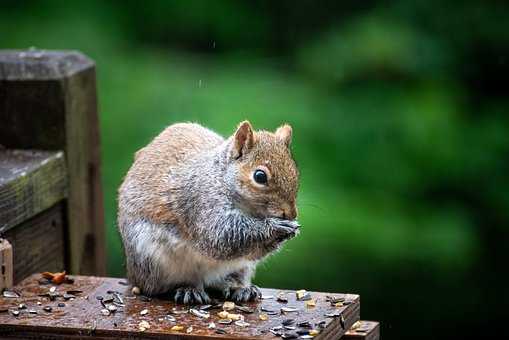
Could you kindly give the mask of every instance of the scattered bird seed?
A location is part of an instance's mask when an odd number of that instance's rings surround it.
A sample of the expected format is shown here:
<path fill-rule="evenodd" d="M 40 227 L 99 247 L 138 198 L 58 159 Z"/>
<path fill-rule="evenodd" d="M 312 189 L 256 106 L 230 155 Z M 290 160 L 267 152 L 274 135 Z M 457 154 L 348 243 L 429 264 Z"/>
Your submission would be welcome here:
<path fill-rule="evenodd" d="M 279 293 L 277 297 L 277 301 L 282 303 L 286 303 L 288 302 L 288 298 L 286 297 L 286 293 Z"/>
<path fill-rule="evenodd" d="M 293 319 L 286 319 L 282 321 L 282 325 L 284 326 L 288 326 L 294 323 L 296 321 Z"/>
<path fill-rule="evenodd" d="M 315 337 L 313 336 L 308 334 L 307 334 L 300 335 L 300 338 L 303 339 L 311 339 Z"/>
<path fill-rule="evenodd" d="M 45 311 L 49 313 L 52 312 L 52 307 L 48 306 L 46 306 L 42 309 Z"/>
<path fill-rule="evenodd" d="M 228 318 L 228 315 L 231 314 L 226 311 L 222 311 L 217 314 L 220 317 L 218 318 L 224 319 Z"/>
<path fill-rule="evenodd" d="M 197 309 L 190 309 L 190 313 L 198 317 L 203 318 L 209 318 L 210 316 L 210 314 L 208 312 L 199 310 Z"/>
<path fill-rule="evenodd" d="M 144 295 L 138 295 L 138 299 L 143 302 L 150 302 L 152 299 L 151 298 Z"/>
<path fill-rule="evenodd" d="M 341 329 L 345 329 L 345 320 L 342 314 L 341 314 L 339 318 L 341 327 L 343 328 Z"/>
<path fill-rule="evenodd" d="M 41 306 L 43 304 L 39 301 L 37 301 L 37 305 Z"/>
<path fill-rule="evenodd" d="M 218 327 L 215 331 L 215 333 L 220 334 L 227 334 L 226 330 L 219 328 Z"/>
<path fill-rule="evenodd" d="M 247 326 L 251 325 L 243 320 L 239 320 L 235 322 L 235 326 L 236 325 L 240 327 L 249 327 Z"/>
<path fill-rule="evenodd" d="M 294 326 L 285 326 L 283 327 L 287 330 L 294 330 L 297 328 Z"/>
<path fill-rule="evenodd" d="M 178 315 L 182 314 L 186 314 L 190 311 L 186 309 L 179 309 L 175 307 L 173 307 L 171 312 L 174 314 Z"/>
<path fill-rule="evenodd" d="M 294 332 L 286 332 L 281 335 L 281 337 L 284 339 L 293 339 L 298 338 L 298 334 Z"/>
<path fill-rule="evenodd" d="M 75 297 L 75 295 L 66 293 L 63 295 L 64 300 L 68 300 L 76 298 Z"/>
<path fill-rule="evenodd" d="M 309 330 L 307 329 L 299 329 L 295 332 L 300 335 L 305 335 L 309 334 Z"/>
<path fill-rule="evenodd" d="M 282 313 L 284 313 L 297 312 L 298 310 L 297 308 L 291 307 L 282 307 L 281 310 Z"/>
<path fill-rule="evenodd" d="M 33 309 L 29 309 L 28 312 L 30 314 L 38 314 L 38 312 L 37 311 Z"/>
<path fill-rule="evenodd" d="M 133 295 L 137 295 L 141 294 L 141 291 L 139 287 L 135 286 L 133 286 L 131 291 Z"/>
<path fill-rule="evenodd" d="M 259 319 L 263 321 L 269 320 L 268 319 L 268 315 L 264 313 L 263 313 L 259 315 Z"/>
<path fill-rule="evenodd" d="M 129 284 L 125 281 L 121 281 L 123 280 L 119 281 L 118 280 L 118 284 L 125 286 L 126 286 Z"/>
<path fill-rule="evenodd" d="M 143 315 L 141 316 L 146 315 L 147 315 L 149 311 L 147 310 L 149 309 L 142 309 L 144 310 L 140 311 L 140 315 Z"/>
<path fill-rule="evenodd" d="M 235 303 L 229 301 L 225 301 L 227 302 L 224 302 L 222 308 L 224 309 L 222 310 L 229 311 L 235 309 Z"/>
<path fill-rule="evenodd" d="M 236 310 L 243 312 L 247 314 L 251 314 L 254 313 L 255 309 L 247 306 L 236 306 Z"/>
<path fill-rule="evenodd" d="M 49 290 L 50 293 L 54 293 L 56 291 L 56 287 L 54 286 L 52 286 Z"/>
<path fill-rule="evenodd" d="M 104 308 L 105 309 L 101 309 L 101 314 L 105 316 L 109 316 L 111 313 L 108 309 Z"/>
<path fill-rule="evenodd" d="M 114 301 L 114 297 L 112 295 L 108 295 L 104 297 L 103 302 L 106 303 L 110 303 Z"/>
<path fill-rule="evenodd" d="M 67 290 L 66 293 L 72 295 L 78 295 L 84 292 L 82 290 L 78 290 L 74 289 L 75 290 Z"/>
<path fill-rule="evenodd" d="M 202 305 L 198 307 L 199 310 L 206 311 L 212 308 L 213 306 L 209 304 L 207 305 Z"/>
<path fill-rule="evenodd" d="M 4 290 L 3 293 L 3 297 L 8 298 L 20 298 L 20 296 L 17 292 L 10 290 Z"/>
<path fill-rule="evenodd" d="M 328 317 L 334 318 L 336 317 L 340 317 L 342 315 L 340 311 L 334 311 L 332 312 L 326 313 L 325 316 Z"/>
<path fill-rule="evenodd" d="M 191 326 L 186 329 L 186 333 L 190 334 L 193 330 L 193 327 Z"/>
<path fill-rule="evenodd" d="M 58 307 L 65 307 L 65 303 L 61 303 L 63 302 L 59 303 L 58 302 Z"/>
<path fill-rule="evenodd" d="M 272 295 L 262 295 L 261 298 L 263 300 L 272 299 L 276 298 Z"/>
<path fill-rule="evenodd" d="M 171 315 L 166 315 L 165 318 L 166 320 L 172 322 L 176 322 L 176 318 Z"/>
<path fill-rule="evenodd" d="M 220 325 L 221 324 L 227 325 L 232 323 L 233 321 L 232 319 L 226 318 L 224 319 L 220 319 L 217 321 Z"/>
<path fill-rule="evenodd" d="M 11 314 L 16 317 L 20 315 L 20 311 L 18 310 L 10 310 Z"/>
<path fill-rule="evenodd" d="M 27 309 L 27 305 L 23 303 L 22 303 L 18 305 L 18 309 L 22 310 L 23 309 Z"/>
<path fill-rule="evenodd" d="M 210 322 L 208 326 L 209 329 L 215 329 L 216 327 L 215 323 L 214 322 Z"/>
<path fill-rule="evenodd" d="M 308 321 L 303 321 L 305 322 L 301 322 L 297 324 L 298 327 L 305 328 L 312 328 L 312 326 L 310 322 Z"/>
<path fill-rule="evenodd" d="M 299 301 L 304 301 L 312 299 L 310 293 L 305 290 L 300 290 L 296 291 L 296 299 Z"/>
<path fill-rule="evenodd" d="M 315 329 L 313 329 L 309 331 L 309 335 L 314 336 L 318 335 L 318 334 L 321 332 Z"/>
<path fill-rule="evenodd" d="M 169 330 L 174 331 L 181 331 L 185 328 L 184 327 L 179 325 L 176 325 L 170 328 L 172 329 Z"/>
<path fill-rule="evenodd" d="M 150 328 L 150 324 L 145 320 L 142 320 L 138 325 L 139 330 L 143 332 L 144 331 Z"/>
<path fill-rule="evenodd" d="M 307 301 L 306 300 L 305 304 L 307 308 L 312 308 L 316 306 L 316 304 L 315 300 L 311 299 Z"/>
<path fill-rule="evenodd" d="M 113 305 L 115 304 L 111 304 L 107 306 L 107 309 L 111 312 L 113 313 L 117 311 L 118 310 L 117 306 Z"/>

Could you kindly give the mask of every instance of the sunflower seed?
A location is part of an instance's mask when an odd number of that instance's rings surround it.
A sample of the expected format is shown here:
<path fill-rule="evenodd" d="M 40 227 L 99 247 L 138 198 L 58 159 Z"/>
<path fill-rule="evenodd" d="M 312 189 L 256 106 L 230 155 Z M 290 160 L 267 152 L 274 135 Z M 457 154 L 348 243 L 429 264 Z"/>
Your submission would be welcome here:
<path fill-rule="evenodd" d="M 11 314 L 16 317 L 20 315 L 20 311 L 18 310 L 10 310 Z"/>
<path fill-rule="evenodd" d="M 74 289 L 72 290 L 67 290 L 66 293 L 69 294 L 74 295 L 78 295 L 84 292 L 82 290 L 78 290 Z"/>
<path fill-rule="evenodd" d="M 111 304 L 107 306 L 107 309 L 111 312 L 115 312 L 119 309 L 116 308 L 118 307 L 112 304 Z"/>
<path fill-rule="evenodd" d="M 298 323 L 297 326 L 303 328 L 312 328 L 312 326 L 310 322 L 308 321 L 305 321 Z"/>
<path fill-rule="evenodd" d="M 101 314 L 105 316 L 108 316 L 112 313 L 107 309 L 101 309 Z"/>
<path fill-rule="evenodd" d="M 227 334 L 226 330 L 219 328 L 218 327 L 215 331 L 215 333 L 220 334 Z"/>
<path fill-rule="evenodd" d="M 190 309 L 190 313 L 198 317 L 203 318 L 209 318 L 210 316 L 210 314 L 208 312 L 195 309 Z"/>
<path fill-rule="evenodd" d="M 141 316 L 146 315 L 147 315 L 149 311 L 147 310 L 149 309 L 142 309 L 144 310 L 140 311 L 140 315 L 143 315 Z"/>
<path fill-rule="evenodd" d="M 208 326 L 209 329 L 215 329 L 216 327 L 215 323 L 214 322 L 210 322 Z"/>
<path fill-rule="evenodd" d="M 224 319 L 219 319 L 217 322 L 217 323 L 227 325 L 232 323 L 233 321 L 232 319 L 226 318 Z"/>
<path fill-rule="evenodd" d="M 239 320 L 235 322 L 235 326 L 236 325 L 240 327 L 249 327 L 247 326 L 251 325 L 243 320 Z"/>
<path fill-rule="evenodd" d="M 277 301 L 282 303 L 286 303 L 288 302 L 288 298 L 287 298 L 285 293 L 279 293 L 277 297 Z"/>
<path fill-rule="evenodd" d="M 281 335 L 281 337 L 284 339 L 294 339 L 298 337 L 298 335 L 294 332 L 286 332 Z"/>
<path fill-rule="evenodd" d="M 49 290 L 50 293 L 52 293 L 56 292 L 56 287 L 54 286 L 52 286 Z"/>
<path fill-rule="evenodd" d="M 235 307 L 235 303 L 229 301 L 225 301 L 227 302 L 224 302 L 222 307 L 223 309 L 224 310 L 229 311 L 234 309 Z"/>
<path fill-rule="evenodd" d="M 284 313 L 297 312 L 298 310 L 297 308 L 291 307 L 282 307 L 281 310 L 282 313 Z"/>
<path fill-rule="evenodd" d="M 309 330 L 305 329 L 299 329 L 295 332 L 300 335 L 305 335 L 309 334 Z"/>
<path fill-rule="evenodd" d="M 171 311 L 172 313 L 177 315 L 184 314 L 188 313 L 190 311 L 186 309 L 178 309 L 175 307 L 173 307 Z"/>
<path fill-rule="evenodd" d="M 172 322 L 176 322 L 176 318 L 171 315 L 166 315 L 165 318 L 166 320 Z"/>
<path fill-rule="evenodd" d="M 20 296 L 17 292 L 9 290 L 4 290 L 3 293 L 3 297 L 8 298 L 20 298 Z"/>
<path fill-rule="evenodd" d="M 42 309 L 45 311 L 49 313 L 52 312 L 52 307 L 48 306 L 46 306 Z"/>
<path fill-rule="evenodd" d="M 249 314 L 250 314 L 254 313 L 254 309 L 250 307 L 246 306 L 236 306 L 236 310 Z"/>
<path fill-rule="evenodd" d="M 297 328 L 294 326 L 285 326 L 283 327 L 287 330 L 294 330 Z"/>
<path fill-rule="evenodd" d="M 75 295 L 66 293 L 63 295 L 64 300 L 68 300 L 76 298 L 75 297 Z"/>
<path fill-rule="evenodd" d="M 282 321 L 282 325 L 284 326 L 288 326 L 294 323 L 296 321 L 293 319 L 286 319 Z"/>
<path fill-rule="evenodd" d="M 22 303 L 18 305 L 18 309 L 22 310 L 23 309 L 27 309 L 27 305 L 23 303 Z"/>
<path fill-rule="evenodd" d="M 212 308 L 213 306 L 209 304 L 207 305 L 203 305 L 199 306 L 199 308 L 198 309 L 202 311 L 206 311 Z"/>

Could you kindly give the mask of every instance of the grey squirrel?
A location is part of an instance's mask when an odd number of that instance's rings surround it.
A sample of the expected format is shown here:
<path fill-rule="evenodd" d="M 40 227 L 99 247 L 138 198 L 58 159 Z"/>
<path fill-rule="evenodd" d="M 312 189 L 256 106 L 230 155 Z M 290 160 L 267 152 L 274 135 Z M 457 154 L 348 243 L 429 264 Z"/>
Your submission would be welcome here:
<path fill-rule="evenodd" d="M 174 293 L 175 302 L 189 304 L 209 303 L 210 299 L 205 287 L 221 291 L 224 298 L 239 302 L 255 300 L 260 297 L 260 290 L 250 282 L 257 262 L 280 247 L 283 242 L 297 235 L 300 227 L 297 221 L 296 199 L 299 181 L 299 172 L 290 150 L 292 128 L 285 124 L 272 133 L 267 131 L 254 131 L 250 123 L 244 120 L 232 136 L 226 139 L 212 131 L 194 123 L 180 123 L 169 126 L 148 145 L 137 152 L 134 161 L 119 190 L 118 203 L 118 224 L 125 251 L 128 279 L 146 295 Z"/>

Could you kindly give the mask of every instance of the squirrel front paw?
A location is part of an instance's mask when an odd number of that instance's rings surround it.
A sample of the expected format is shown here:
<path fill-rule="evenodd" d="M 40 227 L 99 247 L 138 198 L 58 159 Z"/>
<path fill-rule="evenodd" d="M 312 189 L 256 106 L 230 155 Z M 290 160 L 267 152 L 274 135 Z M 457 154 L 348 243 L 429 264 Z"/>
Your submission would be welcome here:
<path fill-rule="evenodd" d="M 285 220 L 277 219 L 273 227 L 275 240 L 278 242 L 282 242 L 288 239 L 295 237 L 299 232 L 300 225 L 297 221 L 293 220 Z"/>
<path fill-rule="evenodd" d="M 247 287 L 229 287 L 224 290 L 224 296 L 226 300 L 231 300 L 235 302 L 243 302 L 254 301 L 261 298 L 261 292 L 257 286 L 253 285 Z"/>
<path fill-rule="evenodd" d="M 174 299 L 176 303 L 180 303 L 188 305 L 208 304 L 211 300 L 207 293 L 202 289 L 194 287 L 180 287 L 175 290 L 175 294 Z"/>

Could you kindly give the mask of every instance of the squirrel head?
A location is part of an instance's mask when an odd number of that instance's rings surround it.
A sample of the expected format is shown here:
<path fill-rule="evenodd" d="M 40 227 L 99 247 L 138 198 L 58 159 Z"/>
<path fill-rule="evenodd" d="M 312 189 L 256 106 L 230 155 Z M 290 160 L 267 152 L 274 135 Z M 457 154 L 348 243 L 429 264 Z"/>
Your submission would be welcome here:
<path fill-rule="evenodd" d="M 229 159 L 227 173 L 227 179 L 234 190 L 235 203 L 252 215 L 260 217 L 274 217 L 293 220 L 297 217 L 296 199 L 298 188 L 299 173 L 291 152 L 290 147 L 292 136 L 292 129 L 290 125 L 285 124 L 278 128 L 274 133 L 266 131 L 254 131 L 248 120 L 240 123 L 236 131 L 229 140 Z"/>

